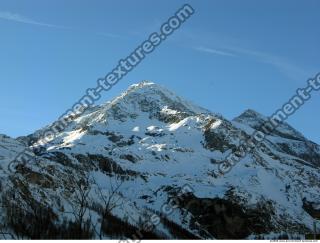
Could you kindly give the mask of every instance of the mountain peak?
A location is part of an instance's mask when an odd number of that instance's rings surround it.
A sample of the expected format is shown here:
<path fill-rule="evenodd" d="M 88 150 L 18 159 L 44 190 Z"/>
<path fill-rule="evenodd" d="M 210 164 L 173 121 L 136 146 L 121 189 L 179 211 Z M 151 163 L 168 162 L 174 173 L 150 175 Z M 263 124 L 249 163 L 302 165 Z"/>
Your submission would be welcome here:
<path fill-rule="evenodd" d="M 246 109 L 242 114 L 232 120 L 235 122 L 239 122 L 238 123 L 249 125 L 251 127 L 255 128 L 259 126 L 264 122 L 267 121 L 267 117 L 252 109 Z"/>
<path fill-rule="evenodd" d="M 109 104 L 112 106 L 116 105 L 120 105 L 123 109 L 127 110 L 131 108 L 135 111 L 138 107 L 144 111 L 150 109 L 156 109 L 160 110 L 166 107 L 175 110 L 195 114 L 212 113 L 205 109 L 200 107 L 185 99 L 178 96 L 173 92 L 162 86 L 155 83 L 151 81 L 144 80 L 136 84 L 131 85 L 128 89 L 119 96 L 112 100 Z"/>
<path fill-rule="evenodd" d="M 269 118 L 252 109 L 247 109 L 239 116 L 233 119 L 233 121 L 246 125 L 247 125 L 255 129 L 260 130 L 262 125 L 269 120 Z M 279 136 L 285 138 L 297 140 L 304 141 L 306 140 L 303 135 L 287 123 L 283 122 L 276 127 L 272 133 L 272 135 Z"/>
<path fill-rule="evenodd" d="M 129 88 L 139 88 L 147 86 L 152 86 L 150 85 L 154 86 L 158 86 L 157 84 L 151 81 L 147 80 L 144 80 L 136 84 L 132 84 Z"/>
<path fill-rule="evenodd" d="M 158 84 L 154 82 L 148 80 L 144 80 L 140 82 L 135 84 L 130 85 L 128 88 L 124 93 L 126 94 L 135 91 L 133 92 L 146 91 L 155 91 L 165 93 L 168 95 L 174 95 L 174 93 L 170 91 L 166 88 L 165 88 Z"/>
<path fill-rule="evenodd" d="M 142 94 L 146 92 L 150 93 L 151 92 L 160 92 L 172 95 L 173 93 L 168 90 L 165 88 L 159 85 L 154 82 L 146 80 L 144 80 L 140 82 L 135 84 L 130 85 L 127 90 L 120 95 L 121 96 L 127 95 L 133 92 L 136 93 L 142 93 Z"/>
<path fill-rule="evenodd" d="M 246 110 L 239 116 L 235 118 L 234 119 L 234 120 L 245 119 L 245 118 L 247 119 L 251 118 L 249 119 L 253 119 L 266 120 L 267 119 L 266 116 L 265 116 L 258 112 L 252 109 L 248 109 Z"/>

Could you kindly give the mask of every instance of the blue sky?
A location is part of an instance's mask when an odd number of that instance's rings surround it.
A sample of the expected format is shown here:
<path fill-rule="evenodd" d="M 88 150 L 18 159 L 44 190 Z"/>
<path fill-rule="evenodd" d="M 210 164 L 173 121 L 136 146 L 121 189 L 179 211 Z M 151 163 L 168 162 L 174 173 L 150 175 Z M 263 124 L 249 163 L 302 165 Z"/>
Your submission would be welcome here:
<path fill-rule="evenodd" d="M 319 16 L 320 2 L 316 0 L 301 1 L 256 1 L 252 0 L 196 1 L 191 0 L 187 2 L 192 5 L 196 12 L 186 23 L 163 43 L 136 68 L 110 91 L 104 94 L 102 102 L 111 99 L 132 84 L 144 80 L 151 80 L 164 86 L 199 105 L 222 114 L 230 120 L 248 108 L 254 109 L 266 115 L 270 115 L 291 97 L 299 87 L 304 87 L 306 80 L 320 71 L 319 45 L 320 41 Z M 175 0 L 153 1 L 112 1 L 92 0 L 88 1 L 64 0 L 1 0 L 0 5 L 0 82 L 1 86 L 0 107 L 0 133 L 15 136 L 26 135 L 52 122 L 82 96 L 87 88 L 95 86 L 97 78 L 102 77 L 117 65 L 118 60 L 127 56 L 152 32 L 157 31 L 162 23 L 186 2 Z M 319 112 L 320 94 L 314 93 L 312 99 L 289 119 L 289 123 L 315 142 L 320 143 L 319 132 L 320 117 Z"/>

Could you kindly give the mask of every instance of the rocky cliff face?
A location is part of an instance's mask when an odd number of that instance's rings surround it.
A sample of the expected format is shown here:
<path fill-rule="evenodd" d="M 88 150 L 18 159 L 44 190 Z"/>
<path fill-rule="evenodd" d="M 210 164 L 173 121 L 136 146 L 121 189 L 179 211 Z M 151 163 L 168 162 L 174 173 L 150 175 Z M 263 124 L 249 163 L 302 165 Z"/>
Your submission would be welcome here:
<path fill-rule="evenodd" d="M 35 145 L 41 130 L 27 137 L 16 140 L 5 136 L 0 136 L 1 215 L 0 237 L 5 238 L 187 238 L 233 238 L 276 237 L 284 232 L 291 237 L 301 237 L 313 230 L 313 222 L 319 220 L 320 206 L 320 147 L 307 139 L 288 124 L 282 124 L 258 147 L 249 153 L 228 173 L 217 177 L 218 164 L 239 145 L 241 140 L 250 136 L 268 118 L 252 110 L 248 110 L 231 121 L 182 99 L 166 89 L 150 82 L 143 82 L 133 86 L 114 100 L 93 108 L 75 120 L 51 142 L 46 144 L 44 148 L 37 149 Z M 7 170 L 8 164 L 22 148 L 29 148 L 35 151 L 34 160 L 24 164 L 16 164 L 11 172 Z M 146 229 L 145 225 L 151 222 L 154 226 Z M 168 207 L 168 201 L 175 202 Z"/>

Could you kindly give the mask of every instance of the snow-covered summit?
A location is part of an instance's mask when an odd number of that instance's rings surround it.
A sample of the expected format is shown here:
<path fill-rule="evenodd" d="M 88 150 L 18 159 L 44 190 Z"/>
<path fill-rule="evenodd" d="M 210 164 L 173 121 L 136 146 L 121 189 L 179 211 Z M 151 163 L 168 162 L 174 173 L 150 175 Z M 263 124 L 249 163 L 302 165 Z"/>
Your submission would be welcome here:
<path fill-rule="evenodd" d="M 237 122 L 251 127 L 255 129 L 263 131 L 262 130 L 262 126 L 267 124 L 270 120 L 271 117 L 268 117 L 256 111 L 251 109 L 248 109 L 245 111 L 239 116 L 233 119 L 234 122 Z M 280 125 L 273 127 L 275 128 L 273 132 L 271 134 L 275 136 L 279 136 L 285 138 L 298 140 L 302 141 L 306 141 L 307 140 L 302 134 L 287 123 L 285 122 L 284 122 L 279 124 Z"/>
<path fill-rule="evenodd" d="M 124 105 L 129 106 L 129 108 L 134 109 L 140 108 L 144 112 L 147 108 L 148 104 L 150 109 L 160 109 L 166 106 L 167 107 L 178 111 L 189 112 L 196 114 L 209 113 L 209 111 L 193 104 L 189 101 L 178 96 L 169 90 L 153 82 L 149 81 L 143 81 L 139 83 L 131 85 L 127 90 L 107 104 L 107 106 Z M 155 107 L 150 107 L 153 105 Z"/>
<path fill-rule="evenodd" d="M 248 126 L 248 122 L 255 122 L 261 120 L 266 121 L 267 119 L 267 117 L 256 111 L 252 109 L 248 109 L 246 110 L 237 117 L 233 119 L 236 121 L 246 123 Z"/>

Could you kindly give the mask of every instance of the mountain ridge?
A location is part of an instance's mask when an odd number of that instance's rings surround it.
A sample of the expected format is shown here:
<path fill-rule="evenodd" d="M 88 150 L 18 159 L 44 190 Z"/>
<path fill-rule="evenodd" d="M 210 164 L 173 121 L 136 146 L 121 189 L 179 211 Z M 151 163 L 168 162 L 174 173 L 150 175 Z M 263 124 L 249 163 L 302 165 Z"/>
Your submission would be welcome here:
<path fill-rule="evenodd" d="M 98 238 L 102 235 L 95 233 L 104 226 L 101 222 L 117 219 L 129 232 L 117 232 L 118 236 L 126 238 L 132 237 L 131 228 L 139 229 L 141 222 L 148 222 L 154 214 L 161 215 L 161 220 L 150 232 L 144 232 L 144 238 L 182 238 L 187 235 L 191 238 L 215 238 L 220 239 L 280 236 L 284 231 L 293 238 L 312 232 L 314 220 L 319 222 L 320 190 L 320 146 L 308 140 L 300 133 L 286 123 L 280 125 L 275 132 L 268 134 L 260 146 L 249 153 L 227 174 L 217 177 L 218 165 L 260 126 L 268 118 L 250 109 L 230 121 L 220 115 L 197 106 L 156 84 L 149 81 L 144 81 L 130 87 L 119 96 L 110 101 L 90 109 L 85 113 L 75 118 L 64 131 L 59 132 L 54 140 L 47 143 L 39 150 L 35 145 L 40 136 L 42 128 L 28 137 L 22 137 L 17 140 L 0 136 L 0 156 L 2 147 L 15 149 L 3 153 L 4 158 L 0 158 L 0 182 L 5 185 L 1 198 L 9 207 L 23 205 L 23 209 L 30 215 L 34 204 L 50 210 L 51 217 L 46 219 L 51 227 L 60 232 L 67 225 L 79 224 L 79 219 L 74 215 L 65 213 L 79 207 L 77 197 L 79 192 L 86 190 L 88 203 L 83 218 L 90 223 L 90 238 Z M 36 159 L 29 163 L 16 165 L 14 171 L 10 173 L 4 167 L 22 147 L 34 149 Z M 177 208 L 167 216 L 160 209 L 171 199 L 177 197 L 179 191 L 186 185 L 193 190 L 184 194 Z M 114 194 L 120 203 L 111 210 L 103 210 L 104 200 L 110 198 L 110 193 L 118 184 L 122 184 Z M 7 223 L 3 227 L 6 231 L 13 232 L 15 226 L 6 218 L 7 212 L 2 208 L 2 221 Z M 103 238 L 115 238 L 112 232 L 104 229 Z M 34 232 L 24 228 L 27 239 L 35 237 Z M 16 200 L 11 202 L 13 192 Z M 51 228 L 40 233 L 51 232 Z M 84 230 L 82 221 L 79 229 Z M 27 220 L 22 217 L 20 221 Z"/>

